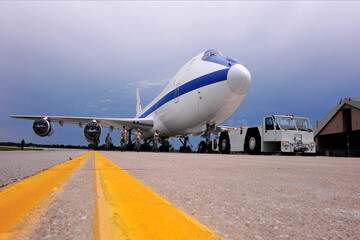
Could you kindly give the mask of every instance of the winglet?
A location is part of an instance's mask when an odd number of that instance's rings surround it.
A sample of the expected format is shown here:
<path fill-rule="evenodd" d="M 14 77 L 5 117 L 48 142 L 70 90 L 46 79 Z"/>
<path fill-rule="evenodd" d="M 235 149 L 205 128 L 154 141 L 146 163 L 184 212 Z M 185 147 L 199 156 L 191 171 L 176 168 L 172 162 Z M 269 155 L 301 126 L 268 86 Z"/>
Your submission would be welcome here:
<path fill-rule="evenodd" d="M 139 88 L 136 88 L 136 117 L 140 116 L 140 115 L 142 111 L 141 102 L 139 92 Z"/>

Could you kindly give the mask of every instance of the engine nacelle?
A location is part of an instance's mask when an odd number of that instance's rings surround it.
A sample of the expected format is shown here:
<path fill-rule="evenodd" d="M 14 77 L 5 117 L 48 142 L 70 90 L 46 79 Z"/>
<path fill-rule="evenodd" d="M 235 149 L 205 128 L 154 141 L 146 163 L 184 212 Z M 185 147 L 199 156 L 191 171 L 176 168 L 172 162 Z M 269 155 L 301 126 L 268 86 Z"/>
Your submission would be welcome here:
<path fill-rule="evenodd" d="M 51 124 L 46 118 L 41 118 L 43 119 L 38 119 L 34 121 L 33 125 L 33 129 L 36 134 L 41 137 L 50 136 L 52 135 L 54 131 L 54 127 Z"/>
<path fill-rule="evenodd" d="M 84 135 L 87 141 L 91 142 L 95 144 L 97 144 L 99 141 L 101 134 L 101 126 L 95 121 L 91 121 L 93 122 L 88 122 L 84 127 Z"/>

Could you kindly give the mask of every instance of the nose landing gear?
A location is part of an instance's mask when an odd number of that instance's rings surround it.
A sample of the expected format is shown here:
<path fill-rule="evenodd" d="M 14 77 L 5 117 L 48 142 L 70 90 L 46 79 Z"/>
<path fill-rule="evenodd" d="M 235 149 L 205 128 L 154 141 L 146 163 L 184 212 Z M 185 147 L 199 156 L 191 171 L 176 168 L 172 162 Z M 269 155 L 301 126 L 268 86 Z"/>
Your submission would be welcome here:
<path fill-rule="evenodd" d="M 215 124 L 211 124 L 211 125 L 207 123 L 206 125 L 206 129 L 204 133 L 201 137 L 205 138 L 205 141 L 202 141 L 199 143 L 198 150 L 199 153 L 206 153 L 204 152 L 210 153 L 212 152 L 211 139 L 210 141 L 211 133 L 215 128 Z"/>

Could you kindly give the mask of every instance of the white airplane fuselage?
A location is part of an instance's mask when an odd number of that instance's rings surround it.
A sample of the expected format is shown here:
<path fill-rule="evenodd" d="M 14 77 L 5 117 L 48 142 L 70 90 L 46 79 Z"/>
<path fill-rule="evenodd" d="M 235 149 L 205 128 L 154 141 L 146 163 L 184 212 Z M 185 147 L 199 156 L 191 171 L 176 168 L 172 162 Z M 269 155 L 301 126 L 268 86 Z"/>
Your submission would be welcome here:
<path fill-rule="evenodd" d="M 143 134 L 144 139 L 152 137 L 155 130 L 159 130 L 162 137 L 179 138 L 192 134 L 196 135 L 202 132 L 206 129 L 207 124 L 218 126 L 227 120 L 235 113 L 242 103 L 248 92 L 251 81 L 251 76 L 248 70 L 242 65 L 235 60 L 225 57 L 215 50 L 209 50 L 194 57 L 182 67 L 165 88 L 150 104 L 137 114 L 136 118 L 152 118 L 154 121 L 154 127 L 149 131 Z"/>
<path fill-rule="evenodd" d="M 122 129 L 124 125 L 129 129 L 134 129 L 141 128 L 143 135 L 143 139 L 147 139 L 152 138 L 155 131 L 159 129 L 161 138 L 168 138 L 173 139 L 186 137 L 191 134 L 194 136 L 199 135 L 206 130 L 207 133 L 230 118 L 239 108 L 247 94 L 251 83 L 251 76 L 248 70 L 236 60 L 223 56 L 219 51 L 213 50 L 209 50 L 194 57 L 182 67 L 159 95 L 146 107 L 142 110 L 138 91 L 137 95 L 136 118 L 130 118 L 76 117 L 74 116 L 55 116 L 11 115 L 10 117 L 23 119 L 34 120 L 33 127 L 34 132 L 40 137 L 51 136 L 54 131 L 53 122 L 58 122 L 62 127 L 64 123 L 76 124 L 80 127 L 84 126 L 84 135 L 88 142 L 92 142 L 95 146 L 100 142 L 101 127 L 108 127 L 110 133 L 115 129 Z"/>

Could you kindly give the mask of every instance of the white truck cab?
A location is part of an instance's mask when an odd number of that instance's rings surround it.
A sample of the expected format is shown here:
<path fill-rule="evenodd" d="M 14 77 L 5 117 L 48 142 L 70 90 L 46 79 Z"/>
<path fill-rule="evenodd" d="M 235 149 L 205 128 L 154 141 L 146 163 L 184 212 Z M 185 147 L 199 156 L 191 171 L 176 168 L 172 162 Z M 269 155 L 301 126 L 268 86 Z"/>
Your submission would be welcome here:
<path fill-rule="evenodd" d="M 310 122 L 308 118 L 300 117 L 295 117 L 291 115 L 272 115 L 263 118 L 263 125 L 258 127 L 244 127 L 226 130 L 218 134 L 218 138 L 215 138 L 212 143 L 212 147 L 213 151 L 219 151 L 223 153 L 238 152 L 246 152 L 250 154 L 270 153 L 274 153 L 278 152 L 283 153 L 295 153 L 297 152 L 315 155 L 315 147 L 314 136 Z"/>

